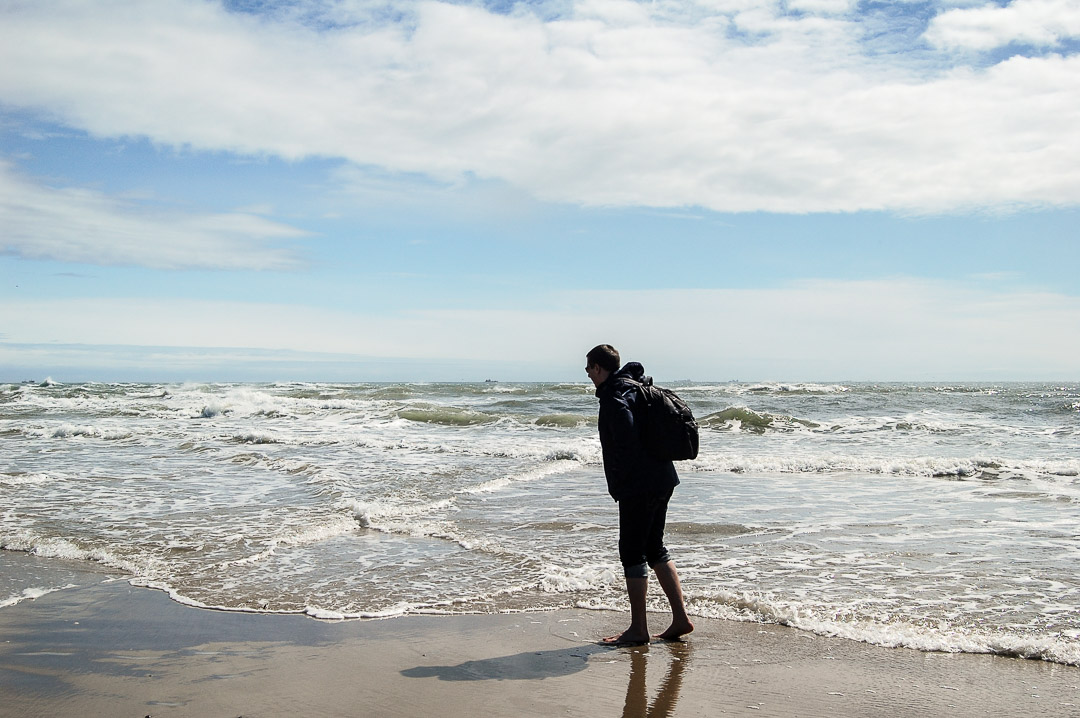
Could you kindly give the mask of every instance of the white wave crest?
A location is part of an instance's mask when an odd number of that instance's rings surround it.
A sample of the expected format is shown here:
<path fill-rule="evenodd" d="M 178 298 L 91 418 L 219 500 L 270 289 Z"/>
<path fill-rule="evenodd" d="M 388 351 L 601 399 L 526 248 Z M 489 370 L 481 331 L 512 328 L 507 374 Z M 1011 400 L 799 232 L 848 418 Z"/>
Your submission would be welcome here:
<path fill-rule="evenodd" d="M 64 424 L 54 429 L 51 434 L 52 438 L 69 438 L 78 437 L 97 438 L 105 440 L 120 440 L 132 437 L 131 432 L 115 430 L 100 429 L 96 427 L 88 425 L 80 425 Z"/>
<path fill-rule="evenodd" d="M 0 475 L 0 485 L 11 486 L 17 486 L 41 484 L 45 484 L 57 480 L 57 477 L 43 473 L 27 473 L 25 474 L 8 474 Z"/>
<path fill-rule="evenodd" d="M 199 418 L 213 418 L 225 414 L 231 413 L 233 411 L 226 406 L 220 403 L 211 403 L 203 406 L 199 414 Z"/>
<path fill-rule="evenodd" d="M 487 481 L 476 486 L 462 490 L 461 493 L 467 494 L 490 493 L 513 484 L 532 482 L 549 476 L 567 472 L 581 465 L 577 461 L 561 459 L 534 468 L 518 474 Z"/>
<path fill-rule="evenodd" d="M 375 529 L 404 522 L 407 523 L 419 516 L 429 516 L 436 511 L 444 511 L 453 507 L 454 503 L 453 499 L 446 499 L 420 504 L 405 504 L 387 501 L 363 501 L 355 499 L 344 499 L 342 503 L 344 507 L 350 510 L 362 527 Z"/>
<path fill-rule="evenodd" d="M 920 457 L 906 458 L 866 457 L 836 454 L 809 455 L 761 456 L 705 452 L 697 460 L 685 463 L 695 471 L 746 474 L 766 473 L 803 474 L 849 473 L 893 475 L 899 476 L 970 477 L 982 475 L 1049 476 L 1071 477 L 1080 475 L 1080 461 L 1074 459 L 1057 461 L 1008 462 L 1002 459 L 987 457 Z"/>
<path fill-rule="evenodd" d="M 767 597 L 745 593 L 739 594 L 720 591 L 703 600 L 688 595 L 688 610 L 693 616 L 755 622 L 777 623 L 824 636 L 843 638 L 886 647 L 900 647 L 929 652 L 982 653 L 1042 660 L 1080 667 L 1080 644 L 1057 637 L 1027 637 L 991 631 L 967 630 L 944 625 L 936 626 L 917 625 L 901 621 L 882 622 L 868 619 L 845 621 L 820 616 L 809 607 L 774 601 Z"/>
<path fill-rule="evenodd" d="M 774 393 L 787 394 L 791 393 L 798 394 L 832 394 L 849 392 L 850 388 L 844 385 L 832 384 L 804 383 L 782 383 L 770 382 L 738 387 L 733 387 L 740 393 Z"/>
<path fill-rule="evenodd" d="M 621 581 L 622 572 L 610 565 L 603 564 L 574 567 L 549 565 L 544 568 L 544 574 L 540 582 L 540 589 L 548 593 L 559 593 L 578 592 L 614 586 Z"/>
<path fill-rule="evenodd" d="M 579 462 L 579 464 L 588 465 L 596 464 L 602 461 L 599 442 L 598 440 L 583 446 L 573 447 L 564 447 L 552 450 L 543 455 L 544 461 L 558 461 L 562 460 Z"/>
<path fill-rule="evenodd" d="M 43 596 L 54 592 L 76 587 L 75 583 L 63 586 L 47 588 L 35 587 L 24 589 L 21 594 L 14 595 L 6 599 L 0 599 L 0 608 L 12 606 L 26 600 L 34 600 Z"/>
<path fill-rule="evenodd" d="M 355 522 L 348 517 L 341 516 L 323 524 L 299 530 L 293 530 L 272 538 L 266 541 L 264 550 L 250 556 L 220 563 L 218 567 L 250 565 L 275 555 L 279 546 L 299 546 L 317 543 L 349 533 L 355 530 Z"/>
<path fill-rule="evenodd" d="M 256 444 L 274 444 L 281 443 L 277 437 L 265 432 L 259 432 L 254 430 L 234 435 L 234 440 L 241 443 Z"/>
<path fill-rule="evenodd" d="M 12 535 L 0 534 L 0 549 L 26 552 L 33 555 L 49 558 L 56 558 L 79 561 L 92 561 L 132 575 L 153 575 L 157 566 L 157 561 L 150 557 L 126 557 L 104 548 L 86 548 L 66 539 L 55 537 L 45 537 L 29 532 L 20 532 Z"/>
<path fill-rule="evenodd" d="M 506 553 L 502 544 L 490 537 L 462 533 L 443 513 L 456 510 L 455 499 L 447 499 L 421 504 L 401 504 L 383 501 L 367 502 L 354 499 L 344 499 L 343 504 L 350 509 L 361 526 L 384 533 L 440 539 L 453 542 L 466 549 L 494 553 Z"/>

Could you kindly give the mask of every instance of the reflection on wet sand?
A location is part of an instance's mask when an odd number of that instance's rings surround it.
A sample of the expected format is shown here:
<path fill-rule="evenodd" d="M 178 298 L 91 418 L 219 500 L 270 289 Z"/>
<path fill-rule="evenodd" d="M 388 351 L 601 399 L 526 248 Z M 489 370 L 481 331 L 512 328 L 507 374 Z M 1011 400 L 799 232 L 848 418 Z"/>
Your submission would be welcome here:
<path fill-rule="evenodd" d="M 626 718 L 663 718 L 673 715 L 678 700 L 683 674 L 688 663 L 691 650 L 689 642 L 670 642 L 665 644 L 645 645 L 632 649 L 629 678 L 622 716 Z M 666 673 L 650 704 L 646 679 L 647 666 L 651 659 L 652 663 L 667 662 Z"/>

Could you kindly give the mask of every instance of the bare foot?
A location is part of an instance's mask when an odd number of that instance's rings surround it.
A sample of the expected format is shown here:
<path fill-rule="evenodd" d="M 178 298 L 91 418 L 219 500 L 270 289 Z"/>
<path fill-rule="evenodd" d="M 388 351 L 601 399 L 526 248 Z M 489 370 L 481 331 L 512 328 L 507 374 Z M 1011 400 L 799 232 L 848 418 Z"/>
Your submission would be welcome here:
<path fill-rule="evenodd" d="M 665 640 L 676 640 L 685 635 L 690 634 L 694 629 L 694 625 L 689 620 L 673 622 L 669 628 L 662 633 L 659 634 L 655 637 Z"/>
<path fill-rule="evenodd" d="M 639 645 L 649 643 L 651 639 L 648 633 L 642 634 L 630 631 L 629 629 L 621 634 L 607 637 L 601 639 L 600 643 L 607 645 L 619 646 L 630 645 Z"/>

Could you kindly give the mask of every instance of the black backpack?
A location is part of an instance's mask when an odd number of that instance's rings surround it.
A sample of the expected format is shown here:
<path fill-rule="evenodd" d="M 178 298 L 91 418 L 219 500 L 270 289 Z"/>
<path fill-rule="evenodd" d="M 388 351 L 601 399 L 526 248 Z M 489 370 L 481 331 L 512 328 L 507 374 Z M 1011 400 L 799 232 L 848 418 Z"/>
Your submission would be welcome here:
<path fill-rule="evenodd" d="M 644 377 L 643 382 L 636 382 L 645 404 L 645 410 L 643 414 L 644 424 L 642 434 L 646 449 L 656 458 L 663 460 L 691 460 L 697 458 L 699 445 L 699 436 L 698 425 L 688 405 L 674 391 L 654 385 L 651 377 Z"/>

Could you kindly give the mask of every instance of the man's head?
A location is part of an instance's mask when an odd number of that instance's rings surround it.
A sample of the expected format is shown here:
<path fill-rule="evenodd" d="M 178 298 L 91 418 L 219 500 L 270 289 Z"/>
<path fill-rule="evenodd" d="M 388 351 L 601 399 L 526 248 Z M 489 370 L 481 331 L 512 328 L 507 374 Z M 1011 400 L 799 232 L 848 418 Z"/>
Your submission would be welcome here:
<path fill-rule="evenodd" d="M 593 382 L 598 388 L 611 374 L 617 371 L 621 365 L 620 355 L 616 349 L 608 344 L 601 344 L 589 351 L 587 355 L 586 373 Z"/>

